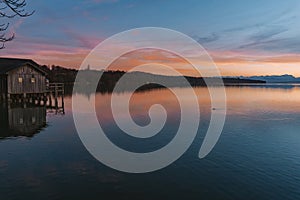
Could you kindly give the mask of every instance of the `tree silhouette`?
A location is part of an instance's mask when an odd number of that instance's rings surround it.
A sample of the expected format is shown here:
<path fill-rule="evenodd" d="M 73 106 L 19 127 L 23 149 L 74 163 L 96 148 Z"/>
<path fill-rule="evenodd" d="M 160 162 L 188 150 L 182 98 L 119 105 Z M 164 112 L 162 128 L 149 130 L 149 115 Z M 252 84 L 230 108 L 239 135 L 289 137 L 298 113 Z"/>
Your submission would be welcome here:
<path fill-rule="evenodd" d="M 22 17 L 27 17 L 33 14 L 35 12 L 33 11 L 29 13 L 25 11 L 26 3 L 26 1 L 24 0 L 0 0 L 0 18 L 13 18 L 17 16 Z M 10 36 L 6 36 L 5 32 L 8 28 L 9 26 L 9 22 L 1 24 L 0 25 L 0 43 L 2 43 L 2 46 L 1 44 L 0 49 L 2 49 L 6 46 L 4 46 L 5 42 L 6 42 L 10 41 L 14 39 L 15 35 L 13 34 Z"/>

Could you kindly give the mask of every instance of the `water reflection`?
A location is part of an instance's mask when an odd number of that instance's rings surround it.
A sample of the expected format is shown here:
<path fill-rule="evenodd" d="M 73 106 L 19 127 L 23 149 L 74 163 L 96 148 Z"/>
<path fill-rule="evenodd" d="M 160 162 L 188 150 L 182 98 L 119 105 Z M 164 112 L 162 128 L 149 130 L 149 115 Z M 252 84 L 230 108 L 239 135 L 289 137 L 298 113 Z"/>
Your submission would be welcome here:
<path fill-rule="evenodd" d="M 231 115 L 248 114 L 252 119 L 252 120 L 256 119 L 255 114 L 260 114 L 275 113 L 279 114 L 286 113 L 296 113 L 300 112 L 300 87 L 294 86 L 289 87 L 285 85 L 275 85 L 277 86 L 256 87 L 258 86 L 232 87 L 226 87 L 227 97 L 227 102 L 228 108 L 227 115 Z M 269 116 L 270 120 L 275 116 Z"/>
<path fill-rule="evenodd" d="M 300 84 L 253 84 L 251 85 L 238 85 L 226 87 L 228 110 L 227 115 L 252 115 L 258 112 L 289 112 L 294 113 L 300 111 Z M 65 114 L 64 106 L 56 107 L 48 105 L 44 106 L 29 104 L 14 104 L 0 103 L 0 138 L 15 137 L 21 136 L 32 137 L 37 133 L 44 129 L 47 125 L 46 116 L 52 114 Z M 178 121 L 178 103 L 175 97 L 169 90 L 161 88 L 141 90 L 135 92 L 131 99 L 130 112 L 134 121 L 138 124 L 143 126 L 149 123 L 148 111 L 151 105 L 158 103 L 162 104 L 168 111 L 171 123 L 176 124 Z M 111 97 L 111 93 L 103 92 L 96 93 L 96 100 L 95 104 L 100 124 L 105 125 L 115 125 L 110 108 Z M 201 112 L 205 117 L 209 117 L 211 111 L 210 106 L 210 97 L 207 88 L 203 87 L 194 87 L 195 91 L 198 96 Z M 77 95 L 81 95 L 89 101 L 92 93 L 88 91 L 83 92 L 78 92 Z M 119 94 L 121 98 L 130 94 L 130 93 L 122 90 Z M 185 92 L 185 88 L 177 88 L 174 90 L 180 90 L 181 94 Z M 67 107 L 71 107 L 69 104 Z"/>
<path fill-rule="evenodd" d="M 276 200 L 287 199 L 300 199 L 300 133 L 300 87 L 256 87 L 246 86 L 242 87 L 226 87 L 228 108 L 227 119 L 221 138 L 209 156 L 204 159 L 198 159 L 197 155 L 212 111 L 210 107 L 210 98 L 205 87 L 194 88 L 199 98 L 201 114 L 200 128 L 197 137 L 189 150 L 175 163 L 164 169 L 153 173 L 136 175 L 117 172 L 101 164 L 88 153 L 80 141 L 73 123 L 71 106 L 72 102 L 69 96 L 65 98 L 66 112 L 65 117 L 49 115 L 48 108 L 46 115 L 48 126 L 31 140 L 7 140 L 0 143 L 0 192 L 2 199 L 81 199 L 117 199 L 121 198 L 130 199 L 160 199 L 164 196 L 168 199 L 272 199 Z M 168 123 L 163 132 L 156 138 L 146 141 L 133 141 L 116 128 L 112 118 L 109 102 L 112 94 L 96 94 L 96 107 L 99 123 L 109 130 L 109 138 L 120 147 L 137 152 L 141 152 L 155 150 L 167 144 L 172 138 L 172 133 L 176 132 L 179 110 L 177 100 L 170 91 L 161 89 L 135 93 L 131 100 L 130 112 L 135 122 L 140 125 L 146 125 L 150 122 L 148 114 L 149 107 L 154 103 L 159 103 L 165 106 L 168 113 Z M 3 112 L 1 106 L 1 135 L 3 131 L 2 126 L 5 119 L 8 130 L 8 111 Z M 185 88 L 176 88 L 184 94 Z M 129 93 L 119 93 L 120 98 Z M 82 94 L 82 98 L 88 101 L 88 97 Z"/>
<path fill-rule="evenodd" d="M 42 106 L 31 105 L 5 104 L 1 104 L 0 119 L 0 137 L 1 139 L 9 137 L 20 137 L 18 136 L 32 137 L 46 127 L 46 107 Z"/>
<path fill-rule="evenodd" d="M 26 137 L 30 138 L 42 131 L 47 125 L 47 115 L 53 114 L 57 115 L 60 114 L 65 115 L 64 106 L 60 106 L 44 105 L 33 103 L 14 103 L 2 102 L 0 105 L 0 139 L 12 138 L 15 137 Z"/>

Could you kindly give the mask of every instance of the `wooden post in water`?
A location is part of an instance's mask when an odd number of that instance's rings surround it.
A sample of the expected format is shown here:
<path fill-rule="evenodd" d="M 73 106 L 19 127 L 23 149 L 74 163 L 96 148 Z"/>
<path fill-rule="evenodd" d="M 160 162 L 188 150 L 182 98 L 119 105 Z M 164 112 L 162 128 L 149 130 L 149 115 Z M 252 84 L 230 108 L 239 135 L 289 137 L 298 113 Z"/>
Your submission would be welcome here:
<path fill-rule="evenodd" d="M 61 85 L 61 101 L 62 113 L 65 114 L 65 100 L 64 102 L 65 90 L 64 85 Z"/>
<path fill-rule="evenodd" d="M 58 107 L 58 89 L 56 84 L 54 90 L 55 88 L 55 108 L 57 111 Z"/>
<path fill-rule="evenodd" d="M 61 113 L 65 114 L 64 107 L 64 84 L 60 83 L 51 83 L 49 84 L 48 95 L 49 103 L 48 107 L 51 109 L 55 109 L 55 112 L 56 114 Z M 61 98 L 61 105 L 59 105 L 60 100 L 58 99 Z M 54 99 L 54 106 L 53 103 L 52 96 Z"/>
<path fill-rule="evenodd" d="M 49 96 L 49 106 L 52 107 L 52 93 L 50 91 Z"/>
<path fill-rule="evenodd" d="M 10 102 L 11 102 L 10 94 L 7 94 L 7 101 Z"/>

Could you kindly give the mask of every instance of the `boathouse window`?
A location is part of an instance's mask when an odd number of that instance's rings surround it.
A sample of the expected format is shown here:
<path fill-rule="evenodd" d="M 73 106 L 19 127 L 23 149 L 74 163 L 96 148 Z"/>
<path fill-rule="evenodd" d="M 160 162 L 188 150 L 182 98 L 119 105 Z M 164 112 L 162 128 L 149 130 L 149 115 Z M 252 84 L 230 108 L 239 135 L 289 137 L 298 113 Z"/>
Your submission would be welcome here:
<path fill-rule="evenodd" d="M 33 115 L 32 117 L 32 124 L 35 124 L 36 123 L 36 119 Z"/>
<path fill-rule="evenodd" d="M 36 82 L 35 77 L 32 77 L 31 79 L 31 83 L 35 83 Z"/>
<path fill-rule="evenodd" d="M 23 82 L 23 78 L 21 77 L 19 77 L 18 80 L 19 83 L 22 83 Z"/>

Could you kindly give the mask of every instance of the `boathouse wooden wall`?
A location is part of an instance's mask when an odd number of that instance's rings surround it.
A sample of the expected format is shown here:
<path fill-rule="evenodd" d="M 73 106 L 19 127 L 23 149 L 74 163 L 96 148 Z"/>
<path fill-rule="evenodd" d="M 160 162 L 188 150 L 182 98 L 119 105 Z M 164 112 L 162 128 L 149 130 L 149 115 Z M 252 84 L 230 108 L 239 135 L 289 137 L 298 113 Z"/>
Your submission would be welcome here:
<path fill-rule="evenodd" d="M 37 70 L 32 66 L 30 64 L 26 64 L 10 71 L 7 74 L 7 90 L 8 94 L 30 94 L 45 93 L 46 91 L 46 78 L 44 74 Z"/>

